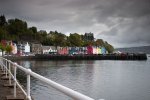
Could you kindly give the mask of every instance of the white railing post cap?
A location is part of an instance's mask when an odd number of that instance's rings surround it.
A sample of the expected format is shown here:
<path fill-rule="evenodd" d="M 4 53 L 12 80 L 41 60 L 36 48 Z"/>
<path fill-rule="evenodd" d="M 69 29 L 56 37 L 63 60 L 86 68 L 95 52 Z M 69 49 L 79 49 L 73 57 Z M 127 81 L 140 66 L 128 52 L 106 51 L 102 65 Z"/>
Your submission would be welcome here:
<path fill-rule="evenodd" d="M 29 74 L 33 71 L 29 68 L 28 68 L 26 73 Z"/>

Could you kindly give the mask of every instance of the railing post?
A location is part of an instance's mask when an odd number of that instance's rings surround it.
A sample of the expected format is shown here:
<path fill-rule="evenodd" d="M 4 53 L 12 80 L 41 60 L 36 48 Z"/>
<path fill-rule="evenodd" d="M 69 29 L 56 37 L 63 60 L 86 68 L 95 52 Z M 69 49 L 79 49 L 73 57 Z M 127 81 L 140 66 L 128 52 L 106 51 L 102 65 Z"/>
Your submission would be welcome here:
<path fill-rule="evenodd" d="M 16 63 L 14 63 L 14 96 L 16 99 L 16 70 L 17 66 L 16 68 Z"/>
<path fill-rule="evenodd" d="M 2 67 L 2 58 L 0 58 L 0 62 L 1 70 L 3 70 Z"/>
<path fill-rule="evenodd" d="M 3 71 L 5 75 L 5 60 L 3 60 Z"/>
<path fill-rule="evenodd" d="M 9 69 L 8 67 L 9 71 L 9 85 L 11 85 L 11 72 L 10 61 L 9 62 Z"/>
<path fill-rule="evenodd" d="M 3 66 L 4 62 L 2 58 L 1 65 L 2 71 L 4 71 L 4 67 Z"/>
<path fill-rule="evenodd" d="M 30 73 L 27 73 L 27 98 L 30 100 L 31 100 L 30 89 Z M 29 72 L 31 72 L 31 69 L 28 69 Z"/>
<path fill-rule="evenodd" d="M 3 71 L 2 60 L 1 58 L 0 64 L 2 72 Z"/>
<path fill-rule="evenodd" d="M 7 63 L 8 63 L 6 59 L 6 67 L 5 65 L 6 71 L 6 79 L 7 77 Z"/>

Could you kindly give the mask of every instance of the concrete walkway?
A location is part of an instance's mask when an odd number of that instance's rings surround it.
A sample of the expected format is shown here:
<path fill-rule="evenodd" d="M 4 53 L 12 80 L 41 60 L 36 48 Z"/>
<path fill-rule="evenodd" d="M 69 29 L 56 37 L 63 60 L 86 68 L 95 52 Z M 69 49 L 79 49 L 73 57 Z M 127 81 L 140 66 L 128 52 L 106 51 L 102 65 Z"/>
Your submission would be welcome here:
<path fill-rule="evenodd" d="M 9 95 L 11 95 L 11 92 L 13 88 L 8 87 L 4 87 L 4 84 L 6 84 L 8 80 L 5 80 L 1 79 L 2 76 L 3 78 L 2 71 L 0 70 L 0 100 L 6 100 L 6 96 Z"/>
<path fill-rule="evenodd" d="M 3 73 L 1 69 L 0 70 L 0 100 L 25 100 L 25 95 L 24 97 L 23 93 L 20 93 L 22 92 L 18 89 L 20 88 L 17 88 L 17 98 L 13 98 L 13 86 L 9 87 L 7 86 L 3 86 L 7 84 L 8 84 L 8 80 L 5 80 L 1 78 L 6 76 L 1 74 Z M 19 97 L 19 98 L 18 99 L 18 97 Z"/>

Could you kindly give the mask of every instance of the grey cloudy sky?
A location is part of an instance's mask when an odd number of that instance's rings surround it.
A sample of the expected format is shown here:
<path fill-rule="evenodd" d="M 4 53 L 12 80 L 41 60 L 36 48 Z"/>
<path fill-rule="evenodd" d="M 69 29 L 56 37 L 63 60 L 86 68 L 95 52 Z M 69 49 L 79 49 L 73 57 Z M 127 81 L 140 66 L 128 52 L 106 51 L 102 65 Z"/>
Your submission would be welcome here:
<path fill-rule="evenodd" d="M 63 33 L 67 34 L 76 32 L 82 34 L 86 32 L 93 32 L 96 39 L 100 38 L 106 41 L 107 41 L 115 47 L 126 47 L 135 46 L 150 45 L 150 0 L 0 0 L 0 14 L 4 14 L 5 15 L 7 19 L 14 18 L 18 18 L 27 21 L 27 22 L 30 28 L 30 26 L 35 26 L 40 30 L 46 30 L 47 32 L 56 30 Z"/>

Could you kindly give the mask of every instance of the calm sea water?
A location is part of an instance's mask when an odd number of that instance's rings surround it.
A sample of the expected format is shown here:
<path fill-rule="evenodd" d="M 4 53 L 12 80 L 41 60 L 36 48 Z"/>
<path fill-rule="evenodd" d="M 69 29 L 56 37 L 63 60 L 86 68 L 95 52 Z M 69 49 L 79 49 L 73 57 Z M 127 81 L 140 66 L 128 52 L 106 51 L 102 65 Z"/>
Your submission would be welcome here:
<path fill-rule="evenodd" d="M 19 61 L 18 64 L 22 65 L 28 68 L 30 68 L 37 73 L 46 77 L 65 86 L 82 93 L 97 100 L 101 99 L 110 100 L 150 100 L 150 59 L 146 60 L 148 61 L 114 61 L 105 60 L 77 61 Z M 72 100 L 72 99 L 59 92 L 52 88 L 33 78 L 32 77 L 31 84 L 31 91 L 32 95 L 35 99 L 36 100 Z M 24 78 L 22 74 L 21 82 L 22 81 L 25 86 L 26 81 L 25 76 Z"/>

